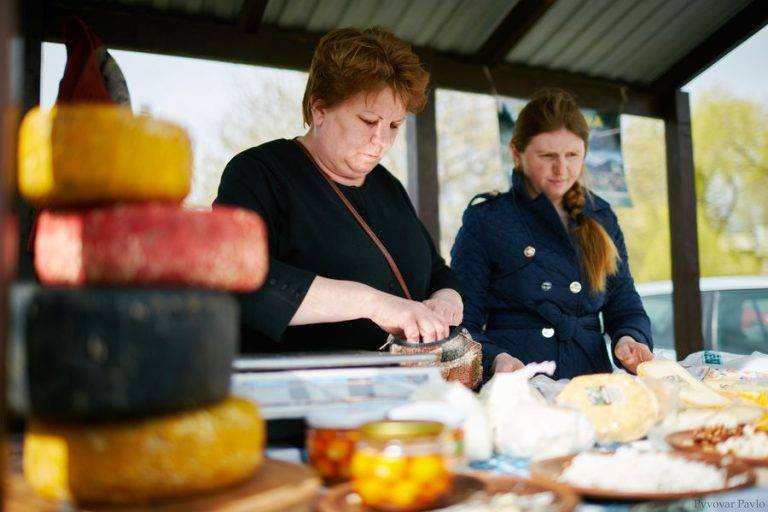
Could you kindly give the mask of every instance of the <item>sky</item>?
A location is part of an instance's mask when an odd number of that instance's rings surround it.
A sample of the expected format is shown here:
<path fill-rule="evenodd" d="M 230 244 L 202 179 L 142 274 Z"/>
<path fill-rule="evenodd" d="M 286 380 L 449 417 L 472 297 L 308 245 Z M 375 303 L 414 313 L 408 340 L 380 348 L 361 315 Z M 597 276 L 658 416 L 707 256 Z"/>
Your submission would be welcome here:
<path fill-rule="evenodd" d="M 737 95 L 753 98 L 759 100 L 768 101 L 768 26 L 758 32 L 682 88 L 691 95 L 691 102 L 695 103 L 696 98 L 702 91 L 716 87 L 722 87 Z"/>

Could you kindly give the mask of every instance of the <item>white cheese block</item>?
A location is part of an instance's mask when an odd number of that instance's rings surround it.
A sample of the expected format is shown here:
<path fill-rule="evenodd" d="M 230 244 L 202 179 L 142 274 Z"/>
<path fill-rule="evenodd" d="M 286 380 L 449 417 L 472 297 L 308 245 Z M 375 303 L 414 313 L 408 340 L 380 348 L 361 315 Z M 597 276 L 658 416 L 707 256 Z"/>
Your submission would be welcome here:
<path fill-rule="evenodd" d="M 484 386 L 480 393 L 480 399 L 486 408 L 490 423 L 495 447 L 498 452 L 515 457 L 546 458 L 572 454 L 592 447 L 595 442 L 595 431 L 583 412 L 549 405 L 539 392 L 530 385 L 529 380 L 535 374 L 541 372 L 551 375 L 556 367 L 552 361 L 539 364 L 529 364 L 523 369 L 510 373 L 498 373 Z"/>
<path fill-rule="evenodd" d="M 596 431 L 598 441 L 604 443 L 633 441 L 644 437 L 657 420 L 659 411 L 658 402 L 653 392 L 639 380 L 625 374 L 599 374 L 579 376 L 571 380 L 557 397 L 557 405 L 575 407 L 586 414 Z"/>

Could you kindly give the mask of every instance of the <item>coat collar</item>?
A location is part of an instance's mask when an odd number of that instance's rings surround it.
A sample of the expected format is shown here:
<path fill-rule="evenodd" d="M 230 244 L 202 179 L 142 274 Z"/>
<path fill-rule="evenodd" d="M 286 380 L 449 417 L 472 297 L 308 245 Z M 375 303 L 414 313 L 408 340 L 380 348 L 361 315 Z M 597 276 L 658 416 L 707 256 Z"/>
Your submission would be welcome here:
<path fill-rule="evenodd" d="M 540 226 L 538 229 L 542 227 L 562 242 L 562 247 L 566 248 L 570 257 L 576 256 L 576 252 L 573 243 L 554 206 L 548 198 L 543 194 L 539 194 L 535 198 L 531 198 L 526 190 L 525 181 L 522 172 L 514 171 L 512 175 L 512 186 L 510 192 L 510 197 L 518 206 L 521 210 L 536 218 L 532 226 L 529 220 L 529 225 L 534 231 L 538 230 L 533 226 Z"/>

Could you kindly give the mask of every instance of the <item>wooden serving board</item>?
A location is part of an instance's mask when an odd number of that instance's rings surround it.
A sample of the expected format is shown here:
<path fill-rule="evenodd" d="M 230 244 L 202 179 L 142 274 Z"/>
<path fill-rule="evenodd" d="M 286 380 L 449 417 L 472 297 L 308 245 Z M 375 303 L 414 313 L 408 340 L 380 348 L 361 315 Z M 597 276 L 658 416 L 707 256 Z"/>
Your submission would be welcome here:
<path fill-rule="evenodd" d="M 500 493 L 514 493 L 520 495 L 527 495 L 544 492 L 549 492 L 553 494 L 553 502 L 548 509 L 559 512 L 572 512 L 580 503 L 579 497 L 564 486 L 548 482 L 538 482 L 512 475 L 500 475 L 479 471 L 472 471 L 455 475 L 454 486 L 452 491 L 439 506 L 443 507 L 459 504 L 469 499 L 476 493 L 483 491 L 490 495 Z M 350 483 L 345 483 L 333 487 L 318 501 L 318 512 L 375 512 L 374 510 L 361 504 Z"/>
<path fill-rule="evenodd" d="M 695 430 L 687 430 L 668 434 L 665 439 L 667 443 L 676 450 L 683 452 L 710 454 L 717 457 L 721 456 L 714 446 L 702 446 L 694 441 Z M 733 454 L 730 455 L 754 467 L 768 467 L 768 457 L 764 458 L 758 458 L 744 457 Z"/>
<path fill-rule="evenodd" d="M 116 506 L 82 507 L 78 508 L 66 503 L 47 500 L 38 496 L 27 484 L 18 469 L 10 472 L 6 480 L 5 495 L 5 511 L 10 512 L 143 512 L 201 512 L 205 511 L 230 512 L 309 512 L 314 505 L 321 482 L 317 475 L 307 466 L 267 458 L 261 468 L 247 481 L 241 484 L 213 493 L 160 502 L 154 504 L 137 506 Z"/>

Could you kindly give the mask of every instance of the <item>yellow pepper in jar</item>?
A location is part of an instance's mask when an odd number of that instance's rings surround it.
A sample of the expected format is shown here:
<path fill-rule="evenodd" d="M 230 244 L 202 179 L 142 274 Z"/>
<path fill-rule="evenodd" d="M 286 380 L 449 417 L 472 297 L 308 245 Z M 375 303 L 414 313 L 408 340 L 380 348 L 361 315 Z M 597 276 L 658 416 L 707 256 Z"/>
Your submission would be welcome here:
<path fill-rule="evenodd" d="M 401 421 L 387 421 L 367 424 L 360 428 L 360 439 L 352 459 L 351 471 L 354 488 L 365 505 L 382 510 L 397 512 L 413 512 L 434 507 L 452 488 L 453 478 L 445 453 L 449 448 L 442 424 L 433 422 Z"/>

